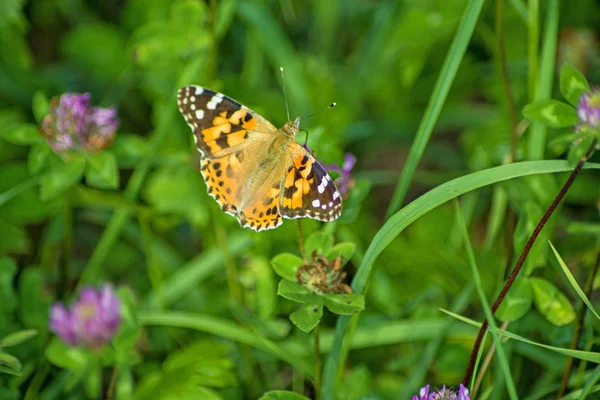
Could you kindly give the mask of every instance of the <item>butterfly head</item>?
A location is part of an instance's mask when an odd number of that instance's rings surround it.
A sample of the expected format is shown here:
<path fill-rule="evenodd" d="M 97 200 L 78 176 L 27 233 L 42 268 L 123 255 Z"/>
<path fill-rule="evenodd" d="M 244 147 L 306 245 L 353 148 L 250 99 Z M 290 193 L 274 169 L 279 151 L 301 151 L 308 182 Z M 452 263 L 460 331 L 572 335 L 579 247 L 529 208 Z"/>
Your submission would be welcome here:
<path fill-rule="evenodd" d="M 297 117 L 294 121 L 290 121 L 285 124 L 281 130 L 283 134 L 292 138 L 298 133 L 301 118 Z"/>

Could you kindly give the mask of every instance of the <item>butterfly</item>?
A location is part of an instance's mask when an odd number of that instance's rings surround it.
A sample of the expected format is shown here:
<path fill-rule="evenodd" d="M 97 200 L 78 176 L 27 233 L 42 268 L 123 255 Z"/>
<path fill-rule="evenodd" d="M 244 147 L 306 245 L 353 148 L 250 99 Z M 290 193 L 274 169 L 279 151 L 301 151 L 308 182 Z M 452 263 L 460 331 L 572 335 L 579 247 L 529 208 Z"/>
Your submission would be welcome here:
<path fill-rule="evenodd" d="M 332 221 L 340 216 L 342 209 L 341 195 L 331 178 L 316 158 L 293 138 L 299 130 L 300 117 L 288 122 L 280 129 L 276 129 L 269 121 L 238 102 L 222 94 L 200 86 L 185 86 L 178 91 L 178 105 L 180 112 L 191 129 L 198 150 L 201 154 L 201 172 L 208 188 L 208 192 L 218 203 L 225 212 L 237 218 L 241 225 L 259 231 L 275 228 L 282 224 L 284 218 L 292 219 L 306 217 L 322 221 Z"/>

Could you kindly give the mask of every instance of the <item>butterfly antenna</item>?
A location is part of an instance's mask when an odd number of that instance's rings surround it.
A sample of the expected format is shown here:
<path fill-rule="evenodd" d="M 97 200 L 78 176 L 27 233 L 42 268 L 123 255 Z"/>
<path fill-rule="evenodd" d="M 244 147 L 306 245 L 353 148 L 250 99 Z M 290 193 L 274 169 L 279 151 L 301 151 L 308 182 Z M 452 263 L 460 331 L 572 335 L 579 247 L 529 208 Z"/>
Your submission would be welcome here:
<path fill-rule="evenodd" d="M 288 103 L 285 89 L 284 78 L 284 71 L 283 67 L 280 67 L 281 79 L 282 83 L 282 87 L 285 105 L 286 106 L 287 120 L 290 121 L 290 115 Z"/>
<path fill-rule="evenodd" d="M 310 118 L 319 114 L 324 111 L 329 109 L 337 105 L 336 104 L 335 102 L 328 106 L 314 113 L 304 117 L 300 118 L 300 120 L 304 120 Z"/>

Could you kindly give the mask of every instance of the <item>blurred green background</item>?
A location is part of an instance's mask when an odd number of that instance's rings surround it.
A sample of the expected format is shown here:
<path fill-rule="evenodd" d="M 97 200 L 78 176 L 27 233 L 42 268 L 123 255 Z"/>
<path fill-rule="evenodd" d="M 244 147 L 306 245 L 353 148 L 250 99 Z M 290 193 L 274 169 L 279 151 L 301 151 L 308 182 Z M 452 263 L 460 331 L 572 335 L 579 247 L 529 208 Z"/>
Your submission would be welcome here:
<path fill-rule="evenodd" d="M 336 101 L 338 106 L 304 122 L 310 147 L 324 164 L 342 163 L 346 152 L 356 155 L 355 184 L 339 221 L 329 224 L 303 220 L 304 236 L 320 230 L 357 247 L 346 269 L 350 283 L 367 247 L 383 223 L 399 175 L 468 1 L 464 0 L 236 0 L 0 0 L 0 254 L 0 336 L 23 329 L 37 329 L 39 336 L 9 351 L 23 363 L 18 374 L 0 374 L 0 399 L 65 399 L 96 398 L 95 386 L 107 391 L 116 360 L 106 362 L 100 382 L 90 382 L 93 367 L 61 347 L 46 328 L 49 304 L 71 299 L 79 285 L 111 282 L 120 289 L 133 316 L 127 365 L 118 376 L 117 398 L 254 399 L 269 390 L 294 390 L 314 399 L 315 382 L 268 347 L 273 345 L 283 354 L 302 355 L 314 367 L 312 336 L 295 329 L 287 317 L 298 305 L 276 295 L 278 280 L 269 261 L 282 251 L 300 255 L 297 221 L 286 220 L 278 230 L 256 233 L 243 229 L 207 196 L 190 132 L 176 108 L 176 91 L 183 86 L 196 83 L 227 94 L 281 127 L 287 121 L 278 68 L 283 67 L 292 117 L 304 116 Z M 442 307 L 481 321 L 484 313 L 470 283 L 472 278 L 453 204 L 446 204 L 423 216 L 392 242 L 377 260 L 349 356 L 336 390 L 339 399 L 407 399 L 425 384 L 455 386 L 461 381 L 477 330 L 438 311 Z M 488 1 L 484 6 L 441 113 L 403 204 L 450 179 L 505 163 L 510 150 L 510 119 L 497 48 L 496 2 Z M 600 4 L 592 0 L 554 1 L 506 0 L 503 18 L 507 68 L 516 104 L 519 138 L 516 160 L 533 159 L 528 127 L 520 110 L 537 97 L 538 77 L 545 65 L 555 65 L 549 83 L 556 83 L 559 66 L 569 61 L 593 83 L 600 81 L 598 44 Z M 551 239 L 582 286 L 598 253 L 600 178 L 592 170 L 578 178 L 559 213 L 544 232 L 528 260 L 522 276 L 548 280 L 566 298 L 555 301 L 564 320 L 557 321 L 540 308 L 543 301 L 531 294 L 499 319 L 512 321 L 509 329 L 532 340 L 558 347 L 569 347 L 580 303 L 562 276 L 546 241 Z M 37 180 L 57 162 L 35 159 L 40 146 L 34 137 L 44 100 L 65 92 L 91 93 L 93 104 L 117 107 L 121 124 L 112 148 L 118 164 L 119 187 L 105 191 L 78 180 L 59 183 L 54 193 L 41 199 Z M 545 175 L 513 180 L 462 196 L 461 200 L 488 299 L 492 302 L 506 273 L 508 254 L 518 253 L 565 177 Z M 558 386 L 567 358 L 517 341 L 505 345 L 520 398 L 539 399 Z M 548 130 L 538 158 L 565 159 L 573 131 Z M 493 361 L 482 382 L 481 398 L 507 399 L 500 368 Z M 326 311 L 320 326 L 323 358 L 331 345 L 336 316 Z M 546 29 L 558 20 L 554 57 L 541 55 Z M 586 320 L 582 342 L 587 350 L 594 349 L 597 321 Z M 168 369 L 175 356 L 185 359 L 190 371 Z M 549 93 L 558 96 L 558 84 Z"/>

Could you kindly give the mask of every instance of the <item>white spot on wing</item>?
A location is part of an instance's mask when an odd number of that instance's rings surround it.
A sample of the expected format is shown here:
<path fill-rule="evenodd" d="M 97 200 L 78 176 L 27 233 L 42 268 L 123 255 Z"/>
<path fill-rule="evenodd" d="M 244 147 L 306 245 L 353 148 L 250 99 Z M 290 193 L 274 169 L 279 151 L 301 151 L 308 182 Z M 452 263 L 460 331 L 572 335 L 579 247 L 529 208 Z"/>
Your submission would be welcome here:
<path fill-rule="evenodd" d="M 195 104 L 191 104 L 190 108 L 193 112 L 196 108 Z"/>
<path fill-rule="evenodd" d="M 199 120 L 204 118 L 204 110 L 197 110 L 195 114 L 196 118 L 199 119 Z"/>
<path fill-rule="evenodd" d="M 196 97 L 192 96 L 191 95 L 190 100 L 192 103 L 195 102 L 195 98 Z"/>
<path fill-rule="evenodd" d="M 320 205 L 320 201 L 317 199 L 316 199 L 312 201 L 312 206 L 315 207 L 319 207 Z"/>
<path fill-rule="evenodd" d="M 203 92 L 203 88 L 199 87 L 196 87 L 196 89 L 195 94 L 198 95 L 202 94 Z"/>
<path fill-rule="evenodd" d="M 334 191 L 333 198 L 335 200 L 340 197 L 340 194 L 337 190 L 335 193 Z"/>

